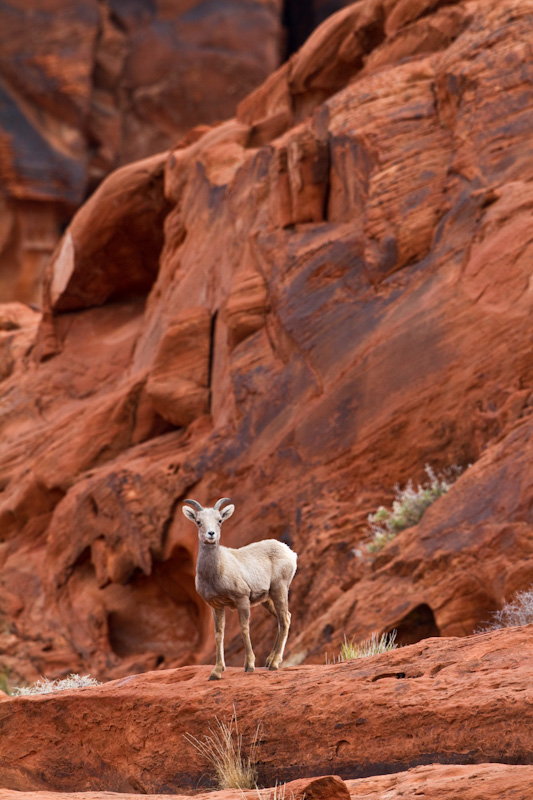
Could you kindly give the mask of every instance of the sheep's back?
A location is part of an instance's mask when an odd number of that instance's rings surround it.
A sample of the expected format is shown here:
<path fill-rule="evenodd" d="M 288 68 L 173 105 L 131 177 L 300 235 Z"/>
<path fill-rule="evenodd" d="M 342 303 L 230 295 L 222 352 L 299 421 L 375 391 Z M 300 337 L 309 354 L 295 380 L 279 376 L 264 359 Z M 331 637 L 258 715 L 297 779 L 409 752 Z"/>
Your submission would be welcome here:
<path fill-rule="evenodd" d="M 268 588 L 274 579 L 279 577 L 287 581 L 291 580 L 295 573 L 297 564 L 297 554 L 285 544 L 277 540 L 269 539 L 249 544 L 238 549 L 226 548 L 243 566 L 247 573 L 263 585 L 268 581 Z"/>

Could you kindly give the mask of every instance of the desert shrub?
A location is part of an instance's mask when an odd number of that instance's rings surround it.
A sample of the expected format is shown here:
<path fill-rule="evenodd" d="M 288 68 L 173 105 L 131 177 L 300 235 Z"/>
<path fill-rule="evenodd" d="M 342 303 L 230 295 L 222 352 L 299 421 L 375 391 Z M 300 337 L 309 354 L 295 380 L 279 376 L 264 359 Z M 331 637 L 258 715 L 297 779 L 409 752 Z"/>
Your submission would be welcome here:
<path fill-rule="evenodd" d="M 369 527 L 372 535 L 372 540 L 367 546 L 368 551 L 372 553 L 378 552 L 401 531 L 417 524 L 427 509 L 431 505 L 440 497 L 447 493 L 461 472 L 460 468 L 454 466 L 438 475 L 427 464 L 425 470 L 429 480 L 415 489 L 411 480 L 404 489 L 395 488 L 396 492 L 391 511 L 382 506 L 375 513 L 368 516 Z"/>
<path fill-rule="evenodd" d="M 24 687 L 17 687 L 13 689 L 13 696 L 44 694 L 71 689 L 76 689 L 100 685 L 100 682 L 92 678 L 88 675 L 82 676 L 72 673 L 67 678 L 52 680 L 42 678 L 30 686 Z"/>
<path fill-rule="evenodd" d="M 533 587 L 527 590 L 519 591 L 514 597 L 512 601 L 505 603 L 501 610 L 496 611 L 492 614 L 492 618 L 475 632 L 486 632 L 503 628 L 527 625 L 533 623 Z"/>
<path fill-rule="evenodd" d="M 211 765 L 214 770 L 217 784 L 220 789 L 236 788 L 241 790 L 255 788 L 257 784 L 256 752 L 258 747 L 261 724 L 258 725 L 247 756 L 244 755 L 242 747 L 242 735 L 239 731 L 235 708 L 229 724 L 216 718 L 216 726 L 208 728 L 208 733 L 200 740 L 188 733 L 183 735 L 193 746 Z"/>

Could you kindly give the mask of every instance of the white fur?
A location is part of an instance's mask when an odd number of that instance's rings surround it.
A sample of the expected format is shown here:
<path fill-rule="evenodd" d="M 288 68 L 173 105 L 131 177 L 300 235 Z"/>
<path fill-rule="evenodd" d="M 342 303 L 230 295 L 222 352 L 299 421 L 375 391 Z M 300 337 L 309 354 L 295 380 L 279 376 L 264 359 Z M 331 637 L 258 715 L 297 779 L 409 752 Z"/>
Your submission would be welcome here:
<path fill-rule="evenodd" d="M 255 658 L 251 645 L 249 633 L 250 606 L 262 603 L 278 620 L 278 634 L 273 648 L 265 663 L 268 668 L 274 670 L 280 667 L 289 630 L 291 616 L 288 607 L 288 589 L 296 570 L 297 554 L 285 544 L 273 539 L 264 540 L 236 549 L 220 545 L 220 525 L 234 513 L 234 505 L 229 505 L 220 510 L 216 508 L 228 499 L 226 498 L 217 502 L 214 508 L 203 508 L 195 501 L 187 501 L 199 508 L 182 507 L 183 514 L 198 525 L 199 545 L 195 584 L 198 592 L 211 607 L 215 624 L 216 664 L 210 676 L 211 680 L 220 678 L 225 668 L 223 647 L 225 614 L 225 607 L 236 608 L 246 651 L 245 660 L 245 671 L 253 672 L 255 668 Z"/>

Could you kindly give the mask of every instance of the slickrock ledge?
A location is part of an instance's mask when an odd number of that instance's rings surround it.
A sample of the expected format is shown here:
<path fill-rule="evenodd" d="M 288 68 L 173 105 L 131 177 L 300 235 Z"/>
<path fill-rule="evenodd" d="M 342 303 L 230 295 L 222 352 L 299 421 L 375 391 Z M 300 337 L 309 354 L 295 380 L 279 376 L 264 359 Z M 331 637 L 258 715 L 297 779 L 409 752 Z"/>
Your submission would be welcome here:
<path fill-rule="evenodd" d="M 220 683 L 208 682 L 209 666 L 196 666 L 132 676 L 97 687 L 46 695 L 5 699 L 0 705 L 0 723 L 3 745 L 0 757 L 0 774 L 3 787 L 16 790 L 93 791 L 172 793 L 205 786 L 209 768 L 184 737 L 185 732 L 201 739 L 216 719 L 229 719 L 235 707 L 245 748 L 261 722 L 262 728 L 259 756 L 259 780 L 264 786 L 308 776 L 337 775 L 345 780 L 400 772 L 424 764 L 532 764 L 533 689 L 530 678 L 533 649 L 533 626 L 528 626 L 462 638 L 434 638 L 376 657 L 333 665 L 293 667 L 273 673 L 260 669 L 250 676 L 235 668 L 228 669 Z"/>
<path fill-rule="evenodd" d="M 533 779 L 533 767 L 528 765 L 487 764 L 475 765 L 448 765 L 432 764 L 389 775 L 366 778 L 343 782 L 339 777 L 329 776 L 316 779 L 304 779 L 290 782 L 281 786 L 259 790 L 260 800 L 275 800 L 278 796 L 301 800 L 329 800 L 339 800 L 344 797 L 350 797 L 354 800 L 375 800 L 383 797 L 383 792 L 387 792 L 387 800 L 420 796 L 429 796 L 434 800 L 485 800 L 503 800 L 508 797 L 517 800 L 528 800 Z M 139 794 L 102 792 L 20 792 L 13 790 L 0 790 L 0 800 L 137 800 Z M 194 800 L 258 800 L 258 791 L 221 790 L 194 794 Z M 174 794 L 144 794 L 144 800 L 188 800 L 192 795 Z"/>

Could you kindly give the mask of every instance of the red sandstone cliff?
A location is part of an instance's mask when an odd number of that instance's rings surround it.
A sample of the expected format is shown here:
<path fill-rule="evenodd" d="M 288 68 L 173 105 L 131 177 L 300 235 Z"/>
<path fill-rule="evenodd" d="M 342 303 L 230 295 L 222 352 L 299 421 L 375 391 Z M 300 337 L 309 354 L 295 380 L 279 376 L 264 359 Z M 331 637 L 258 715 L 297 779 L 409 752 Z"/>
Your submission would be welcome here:
<path fill-rule="evenodd" d="M 58 241 L 62 227 L 85 198 L 113 168 L 172 146 L 194 124 L 215 122 L 235 114 L 235 105 L 279 65 L 283 48 L 282 9 L 279 0 L 228 0 L 206 3 L 181 0 L 119 0 L 8 0 L 0 10 L 0 287 L 0 300 L 40 301 L 41 273 Z"/>
<path fill-rule="evenodd" d="M 40 302 L 41 276 L 64 228 L 81 203 L 113 168 L 173 146 L 194 124 L 211 124 L 234 115 L 237 103 L 266 78 L 292 50 L 297 49 L 321 20 L 345 4 L 347 0 L 309 0 L 305 4 L 286 0 L 88 0 L 8 0 L 0 7 L 0 301 Z"/>
<path fill-rule="evenodd" d="M 292 544 L 300 558 L 292 593 L 293 625 L 287 653 L 291 663 L 320 662 L 335 652 L 344 634 L 358 636 L 396 627 L 404 644 L 431 635 L 466 635 L 510 594 L 532 583 L 530 240 L 533 157 L 530 140 L 531 101 L 526 52 L 531 35 L 529 3 L 418 4 L 372 1 L 349 6 L 320 27 L 296 56 L 240 105 L 236 120 L 192 132 L 183 146 L 115 171 L 76 215 L 47 274 L 43 323 L 9 306 L 2 336 L 1 547 L 4 662 L 15 679 L 82 669 L 107 678 L 149 668 L 209 661 L 212 657 L 211 617 L 193 589 L 196 534 L 176 510 L 185 495 L 207 502 L 228 494 L 238 507 L 223 536 L 231 545 L 275 535 Z M 365 555 L 366 515 L 389 498 L 394 483 L 422 477 L 424 466 L 473 465 L 415 528 L 406 530 L 376 558 Z M 268 652 L 273 623 L 258 611 L 251 630 L 260 659 Z M 228 634 L 230 664 L 241 663 L 241 645 L 233 621 Z"/>
<path fill-rule="evenodd" d="M 533 582 L 531 283 L 530 239 L 533 190 L 531 57 L 533 7 L 532 0 L 459 2 L 364 0 L 333 15 L 284 66 L 239 104 L 236 119 L 190 130 L 179 146 L 114 171 L 74 217 L 47 271 L 43 316 L 17 303 L 0 307 L 0 590 L 2 666 L 11 683 L 83 670 L 114 684 L 57 697 L 5 699 L 0 705 L 2 798 L 32 791 L 178 792 L 205 769 L 183 745 L 184 730 L 200 736 L 215 715 L 230 714 L 233 703 L 247 727 L 266 720 L 262 782 L 338 773 L 342 779 L 306 789 L 306 797 L 369 797 L 426 791 L 434 797 L 528 797 L 530 783 L 530 627 L 464 638 L 506 599 Z M 194 591 L 195 532 L 178 511 L 186 495 L 206 502 L 230 495 L 237 511 L 223 529 L 224 542 L 234 546 L 273 535 L 291 544 L 300 556 L 291 596 L 293 623 L 286 654 L 292 669 L 246 676 L 230 668 L 217 688 L 205 681 L 213 655 L 212 618 Z M 426 462 L 438 470 L 454 463 L 466 469 L 452 489 L 378 555 L 367 554 L 367 514 L 392 498 L 393 484 L 422 479 Z M 344 635 L 360 638 L 394 628 L 407 648 L 366 662 L 316 667 L 337 653 Z M 252 639 L 259 662 L 270 650 L 274 623 L 261 608 L 252 614 Z M 229 618 L 227 663 L 240 667 L 243 656 L 235 619 Z M 300 740 L 296 756 L 287 744 Z"/>

